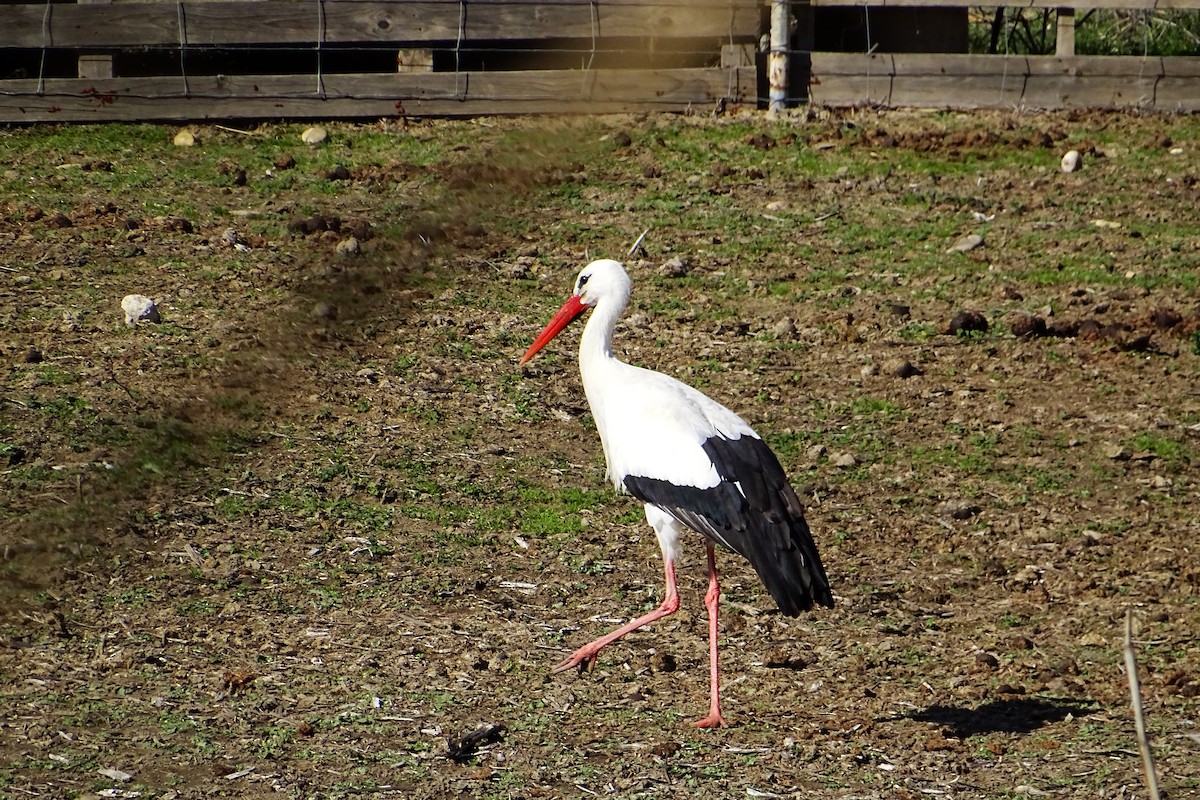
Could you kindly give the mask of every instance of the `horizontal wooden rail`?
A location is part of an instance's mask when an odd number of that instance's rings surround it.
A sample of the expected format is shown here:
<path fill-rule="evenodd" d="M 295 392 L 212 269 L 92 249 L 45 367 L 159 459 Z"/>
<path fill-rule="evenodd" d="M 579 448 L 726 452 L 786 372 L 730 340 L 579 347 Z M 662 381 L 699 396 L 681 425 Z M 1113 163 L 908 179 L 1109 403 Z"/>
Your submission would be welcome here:
<path fill-rule="evenodd" d="M 1130 108 L 1191 112 L 1200 110 L 1200 58 L 1089 56 L 1062 58 L 1051 56 L 998 56 L 935 54 L 859 54 L 813 53 L 810 82 L 810 99 L 815 103 L 831 106 L 869 104 L 888 106 L 973 108 L 994 107 L 1064 108 L 1071 107 Z"/>
<path fill-rule="evenodd" d="M 1200 0 L 1082 0 L 1078 2 L 1065 3 L 1060 0 L 1016 0 L 1000 2 L 969 3 L 962 0 L 871 0 L 867 3 L 850 0 L 810 0 L 809 5 L 816 7 L 905 7 L 948 8 L 981 7 L 990 8 L 1001 7 L 1017 9 L 1024 8 L 1057 8 L 1065 6 L 1084 11 L 1095 9 L 1170 10 L 1200 9 Z"/>
<path fill-rule="evenodd" d="M 513 39 L 631 37 L 712 37 L 720 39 L 758 37 L 759 11 L 754 0 L 699 0 L 693 4 L 660 0 L 640 3 L 588 2 L 491 2 L 444 0 L 409 2 L 398 0 L 307 2 L 292 0 L 185 0 L 181 2 L 116 3 L 109 5 L 36 4 L 4 5 L 0 27 L 0 48 L 90 48 L 281 45 L 303 43 L 351 44 L 372 43 L 383 45 Z"/>
<path fill-rule="evenodd" d="M 203 76 L 189 78 L 185 94 L 180 77 L 116 78 L 99 81 L 47 78 L 39 95 L 37 79 L 0 80 L 0 119 L 19 122 L 77 121 L 195 120 L 221 118 L 285 118 L 392 117 L 403 115 L 467 116 L 533 113 L 596 113 L 637 111 L 711 110 L 718 102 L 754 102 L 756 71 L 752 66 L 717 69 L 615 70 L 548 70 L 475 73 L 379 74 L 341 74 L 325 76 L 319 85 L 314 75 Z"/>

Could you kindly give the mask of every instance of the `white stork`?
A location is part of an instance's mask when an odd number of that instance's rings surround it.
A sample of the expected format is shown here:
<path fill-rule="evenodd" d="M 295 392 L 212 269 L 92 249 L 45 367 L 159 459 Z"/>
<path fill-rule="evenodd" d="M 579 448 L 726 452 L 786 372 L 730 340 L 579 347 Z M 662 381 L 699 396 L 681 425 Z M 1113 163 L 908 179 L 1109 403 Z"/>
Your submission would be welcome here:
<path fill-rule="evenodd" d="M 724 727 L 720 706 L 718 668 L 718 582 L 713 545 L 720 544 L 747 558 L 784 615 L 795 616 L 816 604 L 833 607 L 830 587 L 800 503 L 776 456 L 743 419 L 693 388 L 664 374 L 623 363 L 612 354 L 612 334 L 630 296 L 631 282 L 620 262 L 600 259 L 587 265 L 579 274 L 572 294 L 520 359 L 522 365 L 589 307 L 593 310 L 580 342 L 579 359 L 582 381 L 606 456 L 608 476 L 618 490 L 644 501 L 647 520 L 654 529 L 665 561 L 666 595 L 660 607 L 574 652 L 552 671 L 592 668 L 599 651 L 624 635 L 675 612 L 679 606 L 675 575 L 681 532 L 687 527 L 704 535 L 710 583 L 704 600 L 708 613 L 710 649 L 710 711 L 695 727 Z"/>

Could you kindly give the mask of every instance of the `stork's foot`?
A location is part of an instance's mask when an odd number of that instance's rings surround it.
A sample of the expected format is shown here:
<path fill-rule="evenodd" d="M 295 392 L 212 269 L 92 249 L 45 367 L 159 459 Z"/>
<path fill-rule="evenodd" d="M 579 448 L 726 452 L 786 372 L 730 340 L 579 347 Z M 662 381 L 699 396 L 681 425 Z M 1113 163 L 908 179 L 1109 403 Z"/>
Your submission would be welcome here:
<path fill-rule="evenodd" d="M 551 674 L 555 674 L 572 669 L 576 667 L 581 675 L 594 669 L 598 653 L 601 648 L 594 648 L 591 644 L 579 649 L 568 658 L 551 669 Z"/>
<path fill-rule="evenodd" d="M 700 728 L 718 728 L 729 727 L 718 709 L 712 709 L 708 715 L 704 718 L 691 723 L 693 727 Z"/>

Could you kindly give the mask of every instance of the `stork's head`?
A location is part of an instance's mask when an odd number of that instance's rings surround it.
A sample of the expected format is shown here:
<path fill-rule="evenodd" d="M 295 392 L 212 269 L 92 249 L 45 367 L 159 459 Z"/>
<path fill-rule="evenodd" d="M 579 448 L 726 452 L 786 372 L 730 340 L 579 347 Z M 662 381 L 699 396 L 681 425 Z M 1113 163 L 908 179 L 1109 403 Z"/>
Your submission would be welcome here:
<path fill-rule="evenodd" d="M 612 259 L 601 259 L 590 263 L 578 274 L 572 294 L 538 336 L 520 359 L 520 364 L 526 363 L 546 344 L 588 308 L 604 303 L 608 305 L 615 304 L 619 309 L 624 307 L 630 294 L 631 282 L 622 264 Z"/>
<path fill-rule="evenodd" d="M 622 264 L 612 259 L 604 259 L 590 262 L 579 274 L 575 282 L 573 295 L 586 307 L 593 307 L 604 298 L 621 299 L 621 306 L 628 298 L 631 286 L 631 282 Z"/>

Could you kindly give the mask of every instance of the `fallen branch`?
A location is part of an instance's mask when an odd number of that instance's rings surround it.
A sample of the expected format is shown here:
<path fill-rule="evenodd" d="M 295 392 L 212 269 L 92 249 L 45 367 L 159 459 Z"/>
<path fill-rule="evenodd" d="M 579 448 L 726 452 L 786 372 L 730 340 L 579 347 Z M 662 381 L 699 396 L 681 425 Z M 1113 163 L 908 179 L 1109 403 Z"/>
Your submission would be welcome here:
<path fill-rule="evenodd" d="M 1146 729 L 1136 658 L 1132 642 L 1133 610 L 1127 607 L 1124 643 L 1124 653 L 1127 676 L 1130 685 L 1131 701 L 1135 722 L 1138 743 L 1142 758 L 1148 792 L 1151 800 L 1161 800 L 1157 780 L 1155 764 Z"/>

